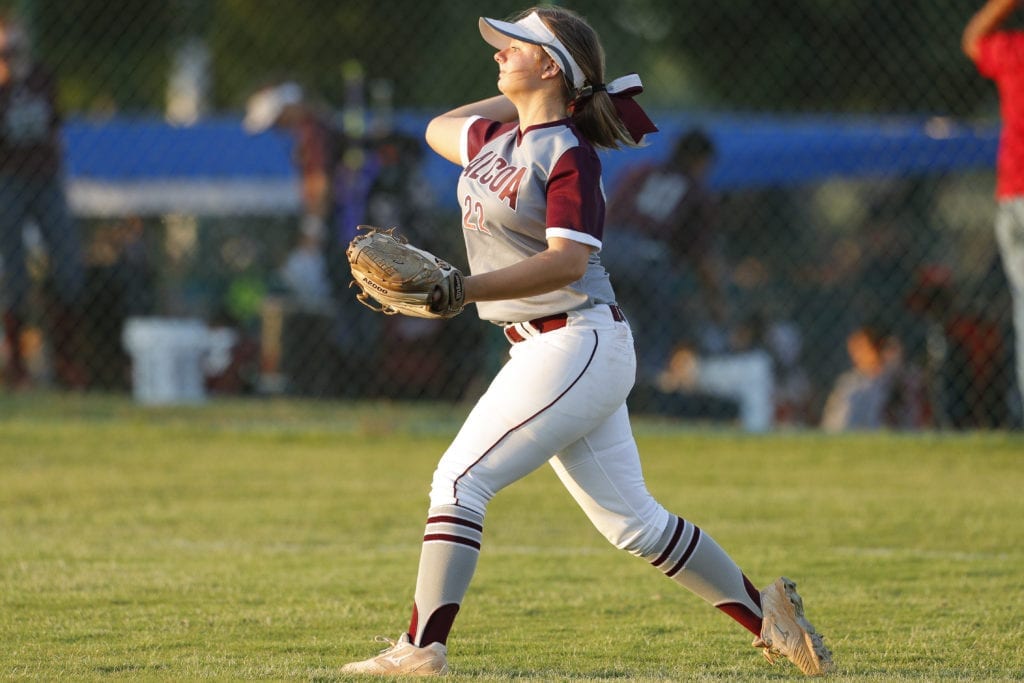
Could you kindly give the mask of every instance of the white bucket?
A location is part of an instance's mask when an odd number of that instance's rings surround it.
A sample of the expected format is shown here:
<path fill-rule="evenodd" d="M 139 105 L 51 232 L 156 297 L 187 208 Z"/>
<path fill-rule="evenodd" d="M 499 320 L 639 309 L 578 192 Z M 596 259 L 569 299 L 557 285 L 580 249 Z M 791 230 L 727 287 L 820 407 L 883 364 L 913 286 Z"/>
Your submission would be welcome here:
<path fill-rule="evenodd" d="M 122 334 L 122 341 L 132 360 L 132 377 L 133 397 L 140 403 L 154 405 L 201 403 L 206 399 L 204 367 L 204 358 L 209 348 L 210 332 L 200 320 L 146 317 L 127 319 Z"/>

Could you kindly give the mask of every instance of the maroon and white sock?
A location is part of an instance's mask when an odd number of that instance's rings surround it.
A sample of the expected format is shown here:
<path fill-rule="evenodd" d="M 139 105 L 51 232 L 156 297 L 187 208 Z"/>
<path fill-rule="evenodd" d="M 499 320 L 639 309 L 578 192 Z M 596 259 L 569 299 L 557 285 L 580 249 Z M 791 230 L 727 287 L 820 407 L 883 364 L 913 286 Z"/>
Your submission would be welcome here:
<path fill-rule="evenodd" d="M 484 517 L 467 509 L 454 505 L 437 506 L 429 510 L 419 565 L 413 610 L 408 633 L 413 645 L 424 646 L 433 642 L 445 643 L 475 570 L 481 545 Z"/>
<path fill-rule="evenodd" d="M 725 551 L 708 535 L 695 525 L 677 516 L 673 516 L 659 543 L 660 552 L 645 556 L 652 564 L 673 580 L 724 612 L 756 635 L 760 635 L 762 613 L 759 592 Z"/>

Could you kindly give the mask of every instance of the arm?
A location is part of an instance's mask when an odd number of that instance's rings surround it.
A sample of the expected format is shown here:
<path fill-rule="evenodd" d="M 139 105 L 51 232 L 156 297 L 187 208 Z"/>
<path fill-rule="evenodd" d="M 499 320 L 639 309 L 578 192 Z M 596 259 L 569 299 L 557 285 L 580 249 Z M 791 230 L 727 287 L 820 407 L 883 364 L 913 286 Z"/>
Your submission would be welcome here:
<path fill-rule="evenodd" d="M 963 32 L 961 46 L 964 53 L 973 61 L 979 57 L 979 43 L 982 38 L 999 28 L 1006 19 L 1018 5 L 1020 0 L 988 0 L 970 19 Z"/>
<path fill-rule="evenodd" d="M 310 115 L 293 107 L 291 111 L 286 109 L 284 116 L 289 117 L 286 124 L 294 131 L 296 148 L 295 160 L 301 179 L 300 189 L 303 208 L 306 216 L 313 216 L 326 221 L 329 216 L 332 203 L 330 169 L 331 163 L 329 151 L 330 144 L 326 128 Z"/>
<path fill-rule="evenodd" d="M 308 216 L 314 216 L 324 220 L 328 219 L 330 208 L 330 180 L 325 170 L 315 169 L 302 174 L 300 187 L 304 213 Z"/>
<path fill-rule="evenodd" d="M 546 250 L 510 266 L 498 270 L 465 277 L 466 302 L 504 300 L 538 295 L 559 289 L 579 280 L 585 273 L 592 248 L 585 244 L 562 238 L 550 238 Z"/>
<path fill-rule="evenodd" d="M 518 114 L 513 104 L 503 94 L 480 101 L 464 105 L 432 119 L 427 126 L 425 138 L 428 144 L 436 153 L 448 160 L 461 165 L 462 161 L 459 152 L 460 134 L 467 119 L 473 116 L 478 116 L 502 122 L 509 122 L 518 119 Z"/>

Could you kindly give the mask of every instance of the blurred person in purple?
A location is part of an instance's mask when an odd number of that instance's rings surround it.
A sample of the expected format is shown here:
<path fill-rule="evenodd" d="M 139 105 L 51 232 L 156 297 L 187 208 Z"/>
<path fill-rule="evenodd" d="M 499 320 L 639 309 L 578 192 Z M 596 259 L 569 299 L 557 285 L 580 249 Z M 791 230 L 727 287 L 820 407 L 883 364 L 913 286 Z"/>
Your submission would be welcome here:
<path fill-rule="evenodd" d="M 325 102 L 294 81 L 274 82 L 255 91 L 247 101 L 242 127 L 253 136 L 274 129 L 287 134 L 292 140 L 292 161 L 300 183 L 301 211 L 295 245 L 278 271 L 282 281 L 297 306 L 290 326 L 303 351 L 297 354 L 293 390 L 299 393 L 362 395 L 371 388 L 365 368 L 372 364 L 383 324 L 379 317 L 363 315 L 363 307 L 348 293 L 351 275 L 344 252 L 358 224 L 366 223 L 372 183 L 378 172 L 378 161 L 366 141 L 347 133 L 339 122 L 337 113 Z M 306 359 L 315 347 L 324 356 L 311 364 Z"/>
<path fill-rule="evenodd" d="M 390 129 L 363 135 L 347 132 L 341 120 L 345 116 L 313 96 L 295 81 L 285 81 L 258 89 L 248 100 L 243 126 L 249 134 L 260 134 L 272 128 L 287 132 L 293 140 L 292 159 L 300 180 L 302 211 L 297 250 L 303 257 L 299 260 L 308 270 L 304 289 L 322 293 L 322 283 L 311 281 L 324 276 L 316 271 L 323 270 L 330 282 L 331 294 L 341 302 L 351 302 L 348 287 L 351 278 L 344 252 L 360 224 L 401 225 L 404 233 L 414 240 L 424 237 L 413 231 L 428 220 L 434 201 L 420 169 L 424 148 L 419 140 Z"/>
<path fill-rule="evenodd" d="M 32 284 L 24 236 L 29 221 L 34 222 L 45 244 L 48 260 L 48 274 L 53 296 L 47 307 L 56 376 L 64 385 L 80 387 L 85 385 L 84 372 L 74 358 L 73 342 L 84 279 L 80 237 L 68 206 L 63 184 L 62 142 L 54 76 L 33 59 L 27 29 L 15 14 L 0 12 L 0 254 L 3 264 L 3 282 L 0 293 L 3 305 L 3 323 L 8 356 L 5 378 L 10 387 L 28 386 L 29 376 L 21 344 L 22 333 L 27 321 Z"/>
<path fill-rule="evenodd" d="M 298 242 L 294 255 L 302 258 L 290 260 L 286 267 L 291 274 L 289 282 L 303 283 L 296 292 L 302 297 L 323 296 L 331 288 L 327 270 L 328 264 L 324 251 L 330 248 L 332 226 L 336 207 L 334 177 L 343 142 L 331 122 L 329 110 L 312 102 L 296 82 L 284 82 L 259 89 L 249 99 L 243 126 L 248 133 L 257 134 L 272 128 L 287 130 L 293 139 L 292 161 L 299 176 L 301 208 Z M 294 267 L 301 262 L 301 273 Z"/>
<path fill-rule="evenodd" d="M 1020 5 L 1020 0 L 988 0 L 969 20 L 962 35 L 962 49 L 974 63 L 981 75 L 994 81 L 998 91 L 1002 124 L 997 157 L 995 194 L 998 206 L 995 223 L 995 231 L 1005 273 L 1010 286 L 1015 334 L 1015 361 L 1018 410 L 1024 402 L 1024 31 L 1004 29 L 1005 22 Z"/>

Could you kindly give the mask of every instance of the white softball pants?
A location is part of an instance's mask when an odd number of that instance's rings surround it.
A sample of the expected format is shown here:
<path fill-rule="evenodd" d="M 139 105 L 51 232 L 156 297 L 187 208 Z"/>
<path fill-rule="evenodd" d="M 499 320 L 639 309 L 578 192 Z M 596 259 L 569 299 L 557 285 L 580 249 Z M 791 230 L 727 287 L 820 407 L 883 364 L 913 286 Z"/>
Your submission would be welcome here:
<path fill-rule="evenodd" d="M 436 468 L 430 495 L 431 508 L 454 504 L 484 515 L 489 502 L 497 492 L 549 462 L 570 493 L 599 531 L 615 546 L 642 557 L 655 551 L 671 516 L 647 491 L 625 401 L 635 381 L 636 363 L 632 334 L 627 323 L 615 321 L 608 306 L 600 305 L 590 309 L 570 313 L 566 327 L 542 334 L 534 334 L 511 347 L 510 358 L 480 399 Z"/>
<path fill-rule="evenodd" d="M 1000 201 L 995 224 L 995 232 L 1005 274 L 1010 287 L 1015 341 L 1015 364 L 1017 388 L 1024 402 L 1024 199 L 1017 198 Z"/>

